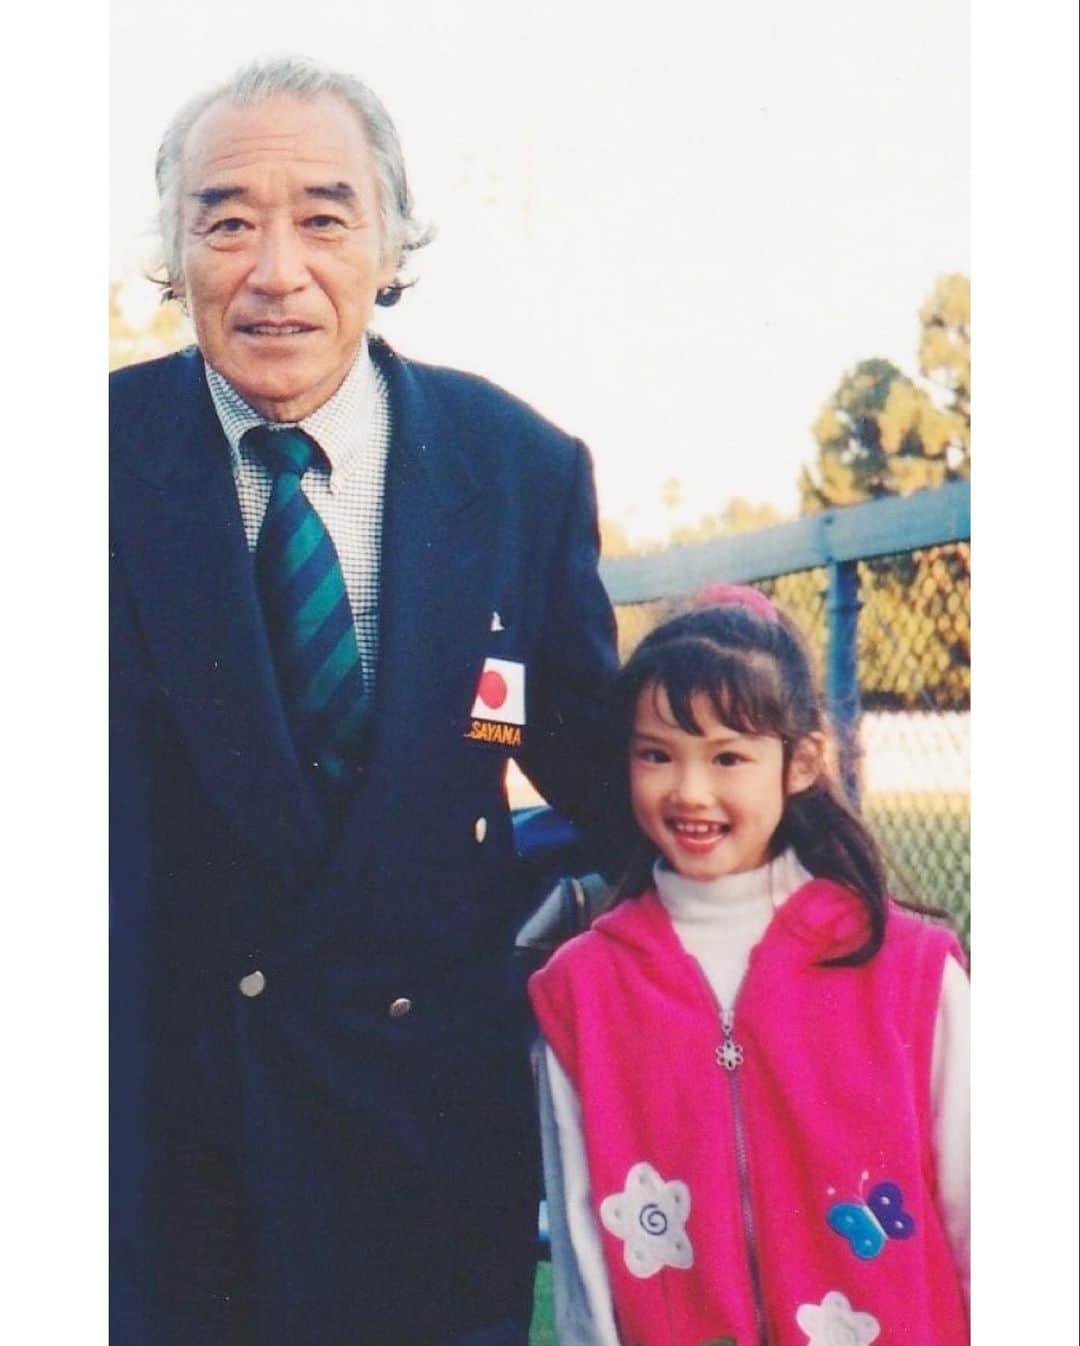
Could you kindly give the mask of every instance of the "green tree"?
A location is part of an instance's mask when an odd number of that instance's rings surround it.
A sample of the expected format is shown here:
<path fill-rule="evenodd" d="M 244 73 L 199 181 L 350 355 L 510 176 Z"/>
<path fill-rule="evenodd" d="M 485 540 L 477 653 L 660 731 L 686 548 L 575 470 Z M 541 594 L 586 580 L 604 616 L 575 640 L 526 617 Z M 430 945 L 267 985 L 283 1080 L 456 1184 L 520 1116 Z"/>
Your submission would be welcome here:
<path fill-rule="evenodd" d="M 918 347 L 920 383 L 885 359 L 866 359 L 847 372 L 813 424 L 818 460 L 799 475 L 804 515 L 891 495 L 905 495 L 968 476 L 970 468 L 970 286 L 966 276 L 955 274 L 940 277 L 919 311 L 920 334 Z M 969 601 L 969 544 L 960 544 L 874 560 L 861 564 L 860 681 L 864 707 L 919 709 L 965 709 L 970 701 Z"/>
<path fill-rule="evenodd" d="M 960 273 L 941 276 L 919 313 L 921 328 L 919 355 L 920 372 L 946 394 L 948 408 L 961 419 L 965 429 L 965 446 L 970 436 L 971 368 L 970 343 L 970 283 L 968 278 Z"/>
<path fill-rule="evenodd" d="M 888 359 L 865 359 L 845 374 L 811 427 L 818 446 L 817 462 L 801 471 L 799 482 L 803 514 L 895 494 L 906 495 L 968 475 L 970 460 L 970 286 L 964 275 L 941 276 L 920 311 L 919 365 L 924 383 L 917 383 Z"/>

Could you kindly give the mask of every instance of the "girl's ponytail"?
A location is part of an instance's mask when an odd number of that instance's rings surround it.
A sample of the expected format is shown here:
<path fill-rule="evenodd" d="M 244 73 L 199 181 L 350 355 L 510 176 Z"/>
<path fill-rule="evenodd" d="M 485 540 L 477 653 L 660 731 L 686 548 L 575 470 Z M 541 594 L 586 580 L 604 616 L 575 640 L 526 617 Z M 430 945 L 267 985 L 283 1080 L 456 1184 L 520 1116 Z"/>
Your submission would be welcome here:
<path fill-rule="evenodd" d="M 865 909 L 869 930 L 865 942 L 850 952 L 823 961 L 822 966 L 856 966 L 867 961 L 877 953 L 884 939 L 887 915 L 887 892 L 883 863 L 876 843 L 864 824 L 845 804 L 830 781 L 823 776 L 809 788 L 788 798 L 783 818 L 775 838 L 776 849 L 793 848 L 804 867 L 814 876 L 835 881 L 858 895 Z"/>

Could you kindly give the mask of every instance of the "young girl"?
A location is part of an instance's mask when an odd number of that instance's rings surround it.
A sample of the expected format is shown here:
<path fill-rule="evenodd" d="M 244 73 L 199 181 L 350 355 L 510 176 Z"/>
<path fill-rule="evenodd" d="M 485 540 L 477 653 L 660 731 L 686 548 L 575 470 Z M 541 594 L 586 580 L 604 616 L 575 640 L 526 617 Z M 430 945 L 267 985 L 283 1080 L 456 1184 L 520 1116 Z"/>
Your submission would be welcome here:
<path fill-rule="evenodd" d="M 629 807 L 638 835 L 620 901 L 530 980 L 530 992 L 542 1031 L 541 1102 L 559 1346 L 870 1346 L 956 1346 L 967 1341 L 968 1190 L 967 983 L 960 950 L 950 933 L 888 900 L 877 850 L 863 825 L 844 806 L 826 774 L 822 715 L 804 647 L 791 624 L 758 591 L 730 587 L 719 604 L 670 621 L 644 640 L 623 671 L 619 688 L 628 744 Z"/>

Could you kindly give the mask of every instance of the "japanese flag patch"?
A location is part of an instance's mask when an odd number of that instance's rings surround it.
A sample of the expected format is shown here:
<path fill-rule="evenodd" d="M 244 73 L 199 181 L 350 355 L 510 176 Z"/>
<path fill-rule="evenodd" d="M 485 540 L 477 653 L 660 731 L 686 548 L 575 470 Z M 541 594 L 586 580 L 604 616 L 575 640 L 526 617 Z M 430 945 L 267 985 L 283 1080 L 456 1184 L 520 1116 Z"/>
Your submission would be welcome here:
<path fill-rule="evenodd" d="M 469 739 L 514 748 L 520 748 L 525 720 L 525 666 L 519 662 L 491 657 L 485 659 L 478 682 L 468 730 L 464 736 Z"/>

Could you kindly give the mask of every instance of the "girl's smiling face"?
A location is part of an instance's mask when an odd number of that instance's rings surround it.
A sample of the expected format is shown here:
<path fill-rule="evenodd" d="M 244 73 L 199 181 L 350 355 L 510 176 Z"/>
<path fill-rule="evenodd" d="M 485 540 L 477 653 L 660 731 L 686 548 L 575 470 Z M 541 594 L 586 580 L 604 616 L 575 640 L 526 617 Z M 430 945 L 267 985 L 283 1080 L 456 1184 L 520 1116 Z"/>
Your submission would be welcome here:
<path fill-rule="evenodd" d="M 818 745 L 806 743 L 810 751 L 797 748 L 785 774 L 784 747 L 779 737 L 743 733 L 721 723 L 710 698 L 702 691 L 691 697 L 690 710 L 702 734 L 689 733 L 676 723 L 665 688 L 650 683 L 638 696 L 630 744 L 630 789 L 632 809 L 639 828 L 678 873 L 693 879 L 708 880 L 758 868 L 770 858 L 772 839 L 781 820 L 787 793 L 805 789 L 817 777 Z"/>

